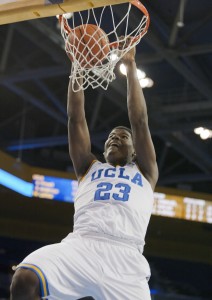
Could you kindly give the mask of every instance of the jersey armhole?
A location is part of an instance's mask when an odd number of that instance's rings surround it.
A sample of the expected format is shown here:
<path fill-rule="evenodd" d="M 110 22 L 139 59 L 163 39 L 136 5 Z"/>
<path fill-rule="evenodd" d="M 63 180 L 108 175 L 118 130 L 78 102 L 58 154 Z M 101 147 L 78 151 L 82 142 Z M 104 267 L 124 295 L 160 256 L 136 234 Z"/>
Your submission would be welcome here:
<path fill-rule="evenodd" d="M 135 160 L 135 164 L 138 170 L 141 174 L 146 180 L 150 186 L 151 189 L 154 193 L 154 191 L 149 181 L 143 173 L 140 168 L 137 162 Z"/>
<path fill-rule="evenodd" d="M 79 182 L 79 184 L 83 181 L 85 177 L 88 173 L 92 167 L 95 162 L 97 162 L 97 160 L 93 160 L 85 173 L 80 179 Z"/>

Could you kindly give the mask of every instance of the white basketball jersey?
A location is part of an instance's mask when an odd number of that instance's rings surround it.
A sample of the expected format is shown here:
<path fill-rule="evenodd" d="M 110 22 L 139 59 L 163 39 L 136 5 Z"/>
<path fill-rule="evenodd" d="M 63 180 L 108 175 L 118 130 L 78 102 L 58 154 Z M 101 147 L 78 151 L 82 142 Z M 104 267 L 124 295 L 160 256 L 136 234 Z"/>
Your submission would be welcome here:
<path fill-rule="evenodd" d="M 149 183 L 141 173 L 135 163 L 128 164 L 122 167 L 120 166 L 114 167 L 107 163 L 103 163 L 95 161 L 81 181 L 76 196 L 75 201 L 74 232 L 83 233 L 95 233 L 104 234 L 139 245 L 144 245 L 144 241 L 147 228 L 151 215 L 153 204 L 153 191 Z"/>

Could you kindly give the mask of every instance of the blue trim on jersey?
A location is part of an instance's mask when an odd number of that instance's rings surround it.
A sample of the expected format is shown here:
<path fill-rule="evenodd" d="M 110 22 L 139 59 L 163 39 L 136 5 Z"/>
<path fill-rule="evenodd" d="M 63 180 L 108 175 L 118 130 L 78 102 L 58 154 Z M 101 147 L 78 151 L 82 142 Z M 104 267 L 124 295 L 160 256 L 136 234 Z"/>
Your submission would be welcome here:
<path fill-rule="evenodd" d="M 37 276 L 39 280 L 40 284 L 40 290 L 41 298 L 45 297 L 46 300 L 49 300 L 46 297 L 50 295 L 49 293 L 48 282 L 46 277 L 43 271 L 37 266 L 33 264 L 27 263 L 22 263 L 17 266 L 17 270 L 19 268 L 28 269 L 35 273 Z"/>

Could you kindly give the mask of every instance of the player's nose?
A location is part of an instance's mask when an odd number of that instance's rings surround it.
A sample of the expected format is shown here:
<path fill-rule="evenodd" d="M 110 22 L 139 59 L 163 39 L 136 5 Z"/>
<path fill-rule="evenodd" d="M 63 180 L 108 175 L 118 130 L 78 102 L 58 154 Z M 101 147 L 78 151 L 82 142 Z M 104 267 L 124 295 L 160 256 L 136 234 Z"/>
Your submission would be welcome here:
<path fill-rule="evenodd" d="M 119 136 L 115 136 L 115 134 L 112 138 L 112 140 L 120 140 L 120 137 Z"/>

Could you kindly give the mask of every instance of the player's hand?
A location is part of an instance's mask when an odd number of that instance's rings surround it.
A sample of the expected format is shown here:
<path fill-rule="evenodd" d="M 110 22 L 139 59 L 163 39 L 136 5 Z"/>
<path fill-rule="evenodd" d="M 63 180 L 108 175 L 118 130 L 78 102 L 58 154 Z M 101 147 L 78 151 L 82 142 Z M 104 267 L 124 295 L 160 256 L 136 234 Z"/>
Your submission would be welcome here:
<path fill-rule="evenodd" d="M 135 46 L 133 47 L 125 54 L 121 60 L 124 64 L 128 64 L 130 62 L 135 61 L 136 48 Z M 120 38 L 121 41 L 119 43 L 119 49 L 121 50 L 129 46 L 132 42 L 132 38 L 128 38 L 124 41 L 122 41 L 123 39 L 122 35 Z"/>

